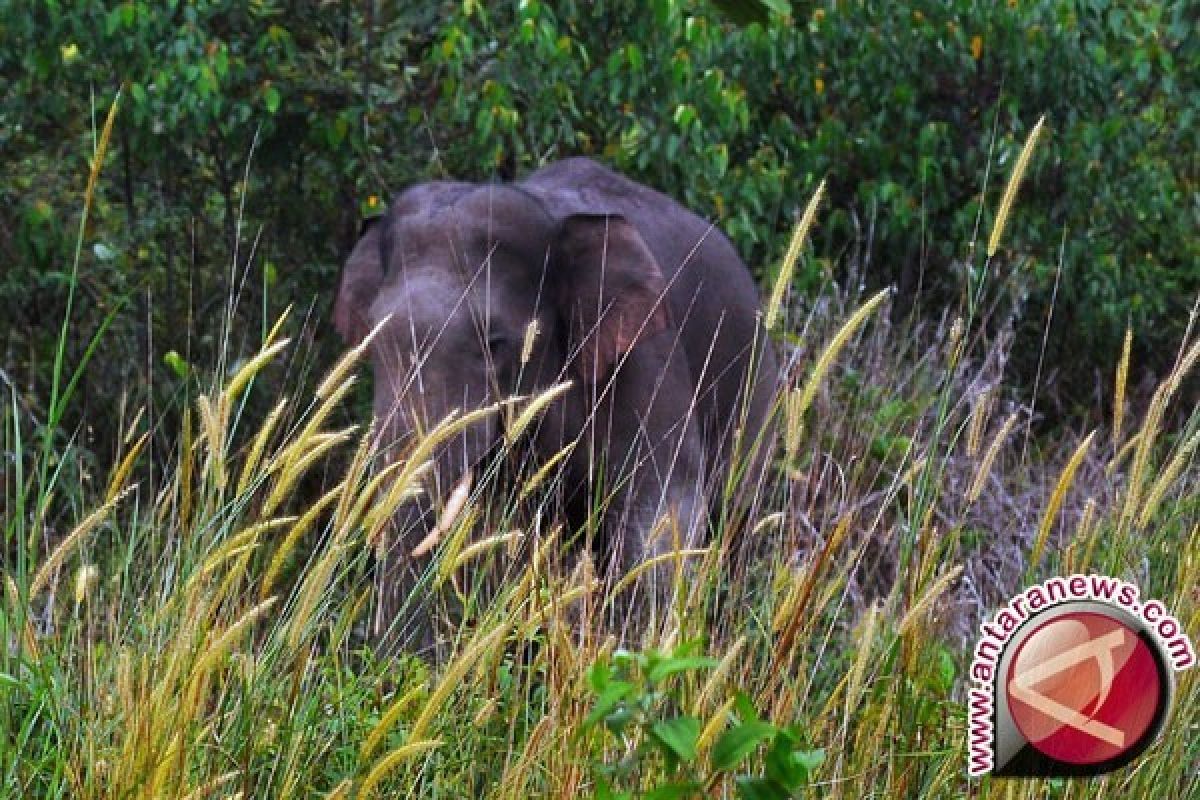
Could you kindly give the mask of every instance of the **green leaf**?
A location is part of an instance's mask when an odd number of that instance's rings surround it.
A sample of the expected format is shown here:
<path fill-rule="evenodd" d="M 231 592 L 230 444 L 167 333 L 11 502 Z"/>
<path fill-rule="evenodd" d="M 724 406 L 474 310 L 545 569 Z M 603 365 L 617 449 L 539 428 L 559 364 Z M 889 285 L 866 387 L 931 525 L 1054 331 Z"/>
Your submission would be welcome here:
<path fill-rule="evenodd" d="M 810 782 L 812 773 L 824 760 L 824 750 L 802 750 L 796 748 L 798 734 L 781 731 L 765 758 L 766 776 L 792 792 L 805 786 Z"/>
<path fill-rule="evenodd" d="M 273 86 L 268 86 L 264 91 L 264 100 L 267 111 L 271 114 L 275 114 L 280 106 L 281 100 L 281 96 L 278 90 Z"/>
<path fill-rule="evenodd" d="M 711 755 L 711 762 L 714 770 L 727 771 L 735 768 L 764 741 L 772 738 L 776 732 L 775 726 L 755 719 L 740 724 L 724 732 L 715 743 Z"/>
<path fill-rule="evenodd" d="M 681 672 L 702 669 L 710 669 L 716 667 L 719 662 L 714 658 L 702 656 L 692 656 L 690 657 L 671 657 L 663 659 L 655 664 L 648 672 L 647 679 L 650 683 L 655 684 L 660 682 L 668 676 Z"/>
<path fill-rule="evenodd" d="M 695 797 L 702 791 L 702 787 L 699 783 L 692 781 L 676 782 L 661 785 L 643 795 L 644 800 L 676 800 L 680 798 Z"/>
<path fill-rule="evenodd" d="M 746 800 L 787 800 L 791 797 L 788 791 L 767 778 L 746 776 L 739 776 L 735 780 L 738 796 Z"/>
<path fill-rule="evenodd" d="M 755 721 L 759 720 L 759 716 L 751 698 L 744 691 L 739 691 L 735 693 L 734 709 L 739 717 L 745 720 L 751 720 Z"/>
<path fill-rule="evenodd" d="M 609 684 L 612 679 L 612 670 L 607 661 L 602 660 L 598 660 L 588 669 L 587 676 L 588 686 L 597 694 L 602 693 Z"/>
<path fill-rule="evenodd" d="M 697 755 L 696 748 L 700 730 L 699 720 L 691 716 L 685 716 L 657 722 L 650 728 L 650 734 L 659 745 L 683 763 L 690 763 L 694 761 Z"/>
<path fill-rule="evenodd" d="M 597 783 L 595 794 L 595 800 L 631 800 L 632 796 L 631 792 L 622 792 L 618 793 L 614 791 L 607 781 L 602 778 Z"/>
<path fill-rule="evenodd" d="M 186 379 L 188 372 L 188 364 L 174 349 L 166 353 L 163 357 L 164 363 L 181 379 Z"/>
<path fill-rule="evenodd" d="M 620 703 L 624 701 L 633 690 L 633 684 L 622 681 L 615 681 L 608 684 L 597 700 L 595 706 L 584 722 L 585 728 L 595 725 L 599 721 L 614 711 Z"/>

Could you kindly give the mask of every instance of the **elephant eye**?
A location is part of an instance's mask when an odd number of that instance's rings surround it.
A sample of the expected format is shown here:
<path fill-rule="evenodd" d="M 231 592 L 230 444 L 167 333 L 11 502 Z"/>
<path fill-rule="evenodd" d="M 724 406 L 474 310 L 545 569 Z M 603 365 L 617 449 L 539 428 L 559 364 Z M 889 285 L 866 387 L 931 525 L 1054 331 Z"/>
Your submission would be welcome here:
<path fill-rule="evenodd" d="M 492 333 L 488 336 L 487 343 L 488 350 L 494 360 L 506 354 L 510 344 L 510 340 L 502 334 L 498 333 Z"/>

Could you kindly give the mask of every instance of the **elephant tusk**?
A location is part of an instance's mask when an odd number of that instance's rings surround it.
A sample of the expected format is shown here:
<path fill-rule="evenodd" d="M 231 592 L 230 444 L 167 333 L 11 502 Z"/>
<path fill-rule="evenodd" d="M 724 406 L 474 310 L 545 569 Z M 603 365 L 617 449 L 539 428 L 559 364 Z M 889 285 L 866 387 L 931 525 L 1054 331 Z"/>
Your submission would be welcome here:
<path fill-rule="evenodd" d="M 451 493 L 437 522 L 432 531 L 420 541 L 411 553 L 412 557 L 418 558 L 428 553 L 451 528 L 463 509 L 469 497 L 472 481 L 472 472 L 468 469 Z"/>

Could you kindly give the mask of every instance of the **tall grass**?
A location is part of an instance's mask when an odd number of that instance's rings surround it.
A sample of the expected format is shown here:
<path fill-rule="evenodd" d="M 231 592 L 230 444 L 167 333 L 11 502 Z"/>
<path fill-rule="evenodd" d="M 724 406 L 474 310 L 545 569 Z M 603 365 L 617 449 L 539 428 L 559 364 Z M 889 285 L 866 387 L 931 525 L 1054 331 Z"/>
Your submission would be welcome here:
<path fill-rule="evenodd" d="M 334 366 L 311 400 L 282 400 L 256 428 L 239 410 L 239 400 L 288 345 L 277 326 L 237 372 L 217 376 L 183 416 L 170 468 L 150 492 L 143 434 L 133 429 L 106 482 L 70 531 L 51 540 L 41 534 L 42 520 L 58 494 L 52 449 L 33 445 L 15 400 L 4 404 L 4 450 L 17 455 L 5 477 L 5 550 L 0 648 L 0 794 L 13 797 L 574 797 L 594 795 L 603 782 L 638 794 L 688 776 L 698 796 L 737 796 L 736 770 L 719 768 L 721 733 L 755 715 L 792 731 L 812 759 L 801 795 L 815 797 L 1183 797 L 1192 792 L 1200 756 L 1200 694 L 1195 671 L 1180 676 L 1174 715 L 1162 740 L 1131 769 L 1090 782 L 965 783 L 964 675 L 971 626 L 988 607 L 1035 575 L 1097 569 L 1132 579 L 1171 608 L 1194 638 L 1200 633 L 1200 509 L 1195 455 L 1200 414 L 1176 407 L 1200 353 L 1200 340 L 1188 341 L 1125 442 L 1118 422 L 1022 464 L 1009 435 L 1021 409 L 996 416 L 1005 343 L 986 340 L 971 321 L 893 329 L 883 293 L 867 300 L 833 292 L 842 312 L 790 318 L 779 287 L 771 304 L 772 325 L 803 329 L 809 353 L 796 352 L 778 406 L 784 439 L 774 479 L 757 489 L 756 517 L 715 536 L 675 572 L 680 601 L 649 642 L 593 623 L 616 585 L 599 580 L 585 555 L 566 557 L 568 532 L 526 509 L 549 474 L 535 471 L 505 496 L 496 490 L 491 468 L 461 486 L 428 544 L 427 582 L 452 614 L 446 655 L 438 664 L 375 653 L 366 635 L 374 601 L 370 564 L 394 508 L 419 490 L 434 445 L 484 415 L 506 413 L 527 428 L 552 396 L 520 398 L 446 419 L 389 470 L 372 469 L 371 431 L 331 424 L 354 382 L 365 344 Z M 622 701 L 634 725 L 596 724 L 604 669 L 647 691 Z M 646 744 L 694 719 L 694 759 L 686 769 Z M 345 465 L 315 501 L 297 500 L 295 487 L 337 452 Z M 788 252 L 793 267 L 817 209 L 818 192 Z M 751 743 L 740 771 L 760 774 L 768 747 Z M 1117 382 L 1123 402 L 1127 356 Z"/>

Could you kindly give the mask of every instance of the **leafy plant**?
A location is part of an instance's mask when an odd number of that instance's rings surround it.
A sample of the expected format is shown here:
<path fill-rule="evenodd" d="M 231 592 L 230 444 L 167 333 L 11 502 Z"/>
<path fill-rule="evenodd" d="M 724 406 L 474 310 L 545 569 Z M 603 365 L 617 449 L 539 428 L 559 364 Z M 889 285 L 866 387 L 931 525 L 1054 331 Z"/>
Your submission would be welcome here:
<path fill-rule="evenodd" d="M 723 730 L 725 708 L 702 730 L 702 721 L 696 716 L 677 712 L 686 705 L 683 681 L 688 675 L 718 667 L 718 660 L 698 654 L 698 641 L 681 645 L 669 653 L 619 651 L 594 663 L 588 670 L 588 684 L 596 699 L 577 735 L 586 736 L 600 729 L 616 740 L 617 760 L 593 763 L 598 776 L 596 798 L 671 798 L 702 797 L 726 776 L 735 776 L 738 795 L 749 800 L 782 800 L 798 796 L 824 758 L 823 751 L 806 749 L 800 726 L 781 728 L 760 719 L 751 699 L 740 691 L 732 698 L 729 727 Z M 764 753 L 758 773 L 750 769 L 759 750 Z"/>

